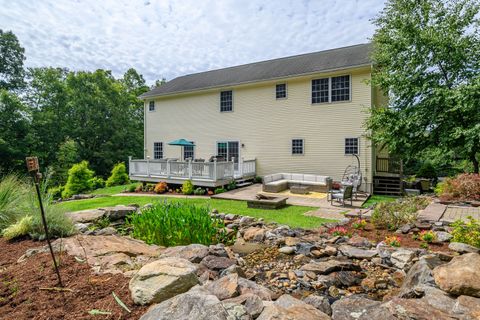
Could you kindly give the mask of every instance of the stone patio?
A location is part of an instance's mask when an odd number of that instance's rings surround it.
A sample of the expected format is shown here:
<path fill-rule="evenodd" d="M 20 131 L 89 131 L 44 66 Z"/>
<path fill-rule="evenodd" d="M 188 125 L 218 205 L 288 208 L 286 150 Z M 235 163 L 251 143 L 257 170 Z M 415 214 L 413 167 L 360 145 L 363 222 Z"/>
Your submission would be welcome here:
<path fill-rule="evenodd" d="M 337 203 L 332 206 L 328 200 L 326 194 L 313 193 L 312 195 L 294 195 L 290 193 L 288 195 L 287 204 L 292 205 L 318 207 L 319 209 L 307 212 L 305 215 L 314 216 L 326 219 L 340 220 L 340 219 L 345 218 L 345 214 L 354 214 L 361 210 L 361 206 L 367 197 L 359 195 L 358 200 L 353 200 L 353 206 L 349 206 L 349 201 L 347 201 L 347 205 L 344 207 Z M 211 198 L 233 200 L 243 200 L 245 201 L 253 199 L 259 193 L 270 195 L 274 195 L 276 194 L 262 192 L 262 184 L 255 184 L 250 186 L 230 191 L 213 196 Z M 277 195 L 286 196 L 282 192 Z"/>
<path fill-rule="evenodd" d="M 420 214 L 420 219 L 428 221 L 438 221 L 453 222 L 459 220 L 467 221 L 467 217 L 471 216 L 475 219 L 480 219 L 480 207 L 473 207 L 450 205 L 445 205 L 435 202 L 433 202 L 423 210 Z"/>

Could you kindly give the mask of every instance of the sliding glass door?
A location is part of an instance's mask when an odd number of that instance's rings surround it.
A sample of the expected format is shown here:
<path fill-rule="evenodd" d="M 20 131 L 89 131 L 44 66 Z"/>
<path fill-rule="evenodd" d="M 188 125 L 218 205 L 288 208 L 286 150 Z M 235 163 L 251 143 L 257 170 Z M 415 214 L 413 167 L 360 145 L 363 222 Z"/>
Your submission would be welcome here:
<path fill-rule="evenodd" d="M 237 141 L 219 141 L 221 142 L 217 142 L 217 157 L 221 157 L 225 160 L 231 161 L 233 156 L 235 164 L 235 169 L 237 169 L 240 155 L 239 146 L 239 142 Z"/>

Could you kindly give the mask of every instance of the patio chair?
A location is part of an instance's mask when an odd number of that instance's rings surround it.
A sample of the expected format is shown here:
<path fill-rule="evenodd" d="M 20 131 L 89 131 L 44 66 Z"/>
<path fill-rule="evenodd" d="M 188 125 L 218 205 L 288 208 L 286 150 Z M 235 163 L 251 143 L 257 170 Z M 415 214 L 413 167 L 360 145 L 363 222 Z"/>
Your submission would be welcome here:
<path fill-rule="evenodd" d="M 333 201 L 335 200 L 342 203 L 343 206 L 345 206 L 345 200 L 350 199 L 350 206 L 354 205 L 353 204 L 353 186 L 349 185 L 346 185 L 345 187 L 338 192 L 332 193 L 330 196 L 331 205 L 333 205 Z"/>

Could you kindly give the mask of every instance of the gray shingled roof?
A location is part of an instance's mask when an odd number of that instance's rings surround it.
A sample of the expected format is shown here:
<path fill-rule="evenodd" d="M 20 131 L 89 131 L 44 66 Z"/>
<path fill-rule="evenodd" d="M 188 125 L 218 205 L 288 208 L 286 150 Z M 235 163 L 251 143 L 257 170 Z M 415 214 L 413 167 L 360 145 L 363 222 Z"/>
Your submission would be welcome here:
<path fill-rule="evenodd" d="M 141 95 L 140 98 L 146 98 L 166 95 L 183 92 L 187 92 L 210 88 L 221 87 L 226 87 L 245 83 L 262 81 L 332 70 L 348 68 L 358 66 L 367 65 L 371 63 L 370 54 L 371 48 L 371 44 L 360 44 L 352 46 L 305 54 L 253 63 L 210 71 L 181 76 L 174 79 Z"/>

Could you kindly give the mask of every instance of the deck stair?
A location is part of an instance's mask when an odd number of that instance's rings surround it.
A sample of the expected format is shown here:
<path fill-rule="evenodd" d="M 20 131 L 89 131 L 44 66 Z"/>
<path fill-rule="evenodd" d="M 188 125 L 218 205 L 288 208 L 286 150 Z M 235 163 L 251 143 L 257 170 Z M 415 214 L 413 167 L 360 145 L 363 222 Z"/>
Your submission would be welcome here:
<path fill-rule="evenodd" d="M 402 187 L 402 181 L 400 176 L 374 176 L 374 194 L 393 195 L 401 196 L 403 192 Z"/>
<path fill-rule="evenodd" d="M 253 184 L 252 179 L 253 178 L 239 178 L 241 179 L 236 179 L 236 185 L 238 188 L 243 187 L 245 187 Z"/>

